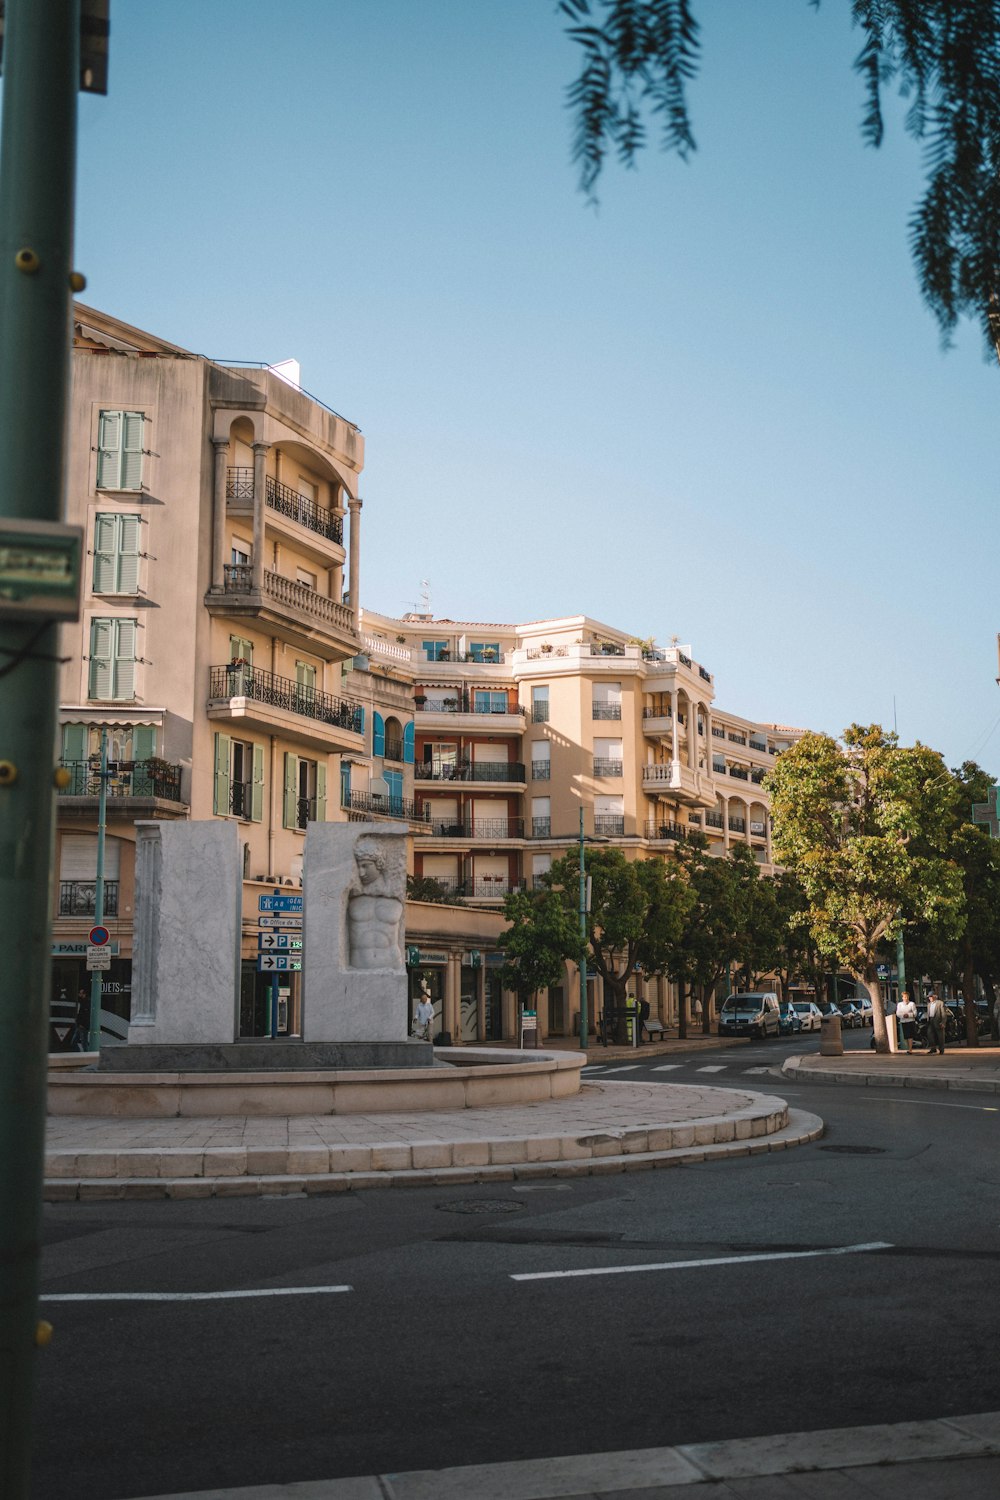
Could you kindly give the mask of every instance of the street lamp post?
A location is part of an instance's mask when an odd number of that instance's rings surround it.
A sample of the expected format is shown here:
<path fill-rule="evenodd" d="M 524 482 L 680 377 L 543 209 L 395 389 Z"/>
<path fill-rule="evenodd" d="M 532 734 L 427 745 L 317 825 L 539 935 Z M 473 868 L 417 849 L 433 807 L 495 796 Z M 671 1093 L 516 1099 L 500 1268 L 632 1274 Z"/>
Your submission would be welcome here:
<path fill-rule="evenodd" d="M 104 870 L 107 814 L 108 752 L 107 726 L 101 726 L 100 754 L 98 820 L 94 918 L 95 926 L 101 926 L 104 920 Z M 100 1051 L 100 1013 L 103 984 L 103 971 L 96 969 L 91 973 L 90 998 L 90 1019 L 88 1045 L 90 1051 Z"/>
<path fill-rule="evenodd" d="M 587 1052 L 589 1031 L 588 1016 L 587 981 L 586 925 L 587 914 L 585 859 L 584 811 L 582 804 L 579 811 L 579 924 L 580 946 L 579 976 L 580 988 L 580 1047 L 582 1051 Z"/>

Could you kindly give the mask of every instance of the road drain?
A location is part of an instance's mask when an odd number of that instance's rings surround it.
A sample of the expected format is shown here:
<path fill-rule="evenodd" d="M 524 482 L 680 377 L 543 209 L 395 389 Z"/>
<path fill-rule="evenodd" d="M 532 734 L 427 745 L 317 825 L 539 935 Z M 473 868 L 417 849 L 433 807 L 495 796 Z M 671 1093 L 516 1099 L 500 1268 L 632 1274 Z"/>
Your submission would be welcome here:
<path fill-rule="evenodd" d="M 506 1200 L 472 1199 L 441 1203 L 435 1205 L 440 1211 L 464 1214 L 499 1214 L 524 1212 L 525 1204 L 516 1201 Z"/>
<path fill-rule="evenodd" d="M 884 1154 L 886 1149 L 870 1145 L 828 1144 L 819 1147 L 820 1150 L 836 1154 L 861 1155 Z"/>

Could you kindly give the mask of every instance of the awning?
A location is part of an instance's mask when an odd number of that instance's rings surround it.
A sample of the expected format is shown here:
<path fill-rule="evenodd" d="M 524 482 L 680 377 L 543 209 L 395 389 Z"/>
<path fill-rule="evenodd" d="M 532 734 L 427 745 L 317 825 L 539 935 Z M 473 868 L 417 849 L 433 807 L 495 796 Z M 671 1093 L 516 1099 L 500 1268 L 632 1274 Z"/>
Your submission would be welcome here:
<path fill-rule="evenodd" d="M 84 706 L 61 706 L 59 710 L 59 720 L 60 724 L 77 723 L 115 727 L 146 725 L 161 726 L 166 709 L 162 708 L 144 708 L 107 710 L 91 705 Z"/>

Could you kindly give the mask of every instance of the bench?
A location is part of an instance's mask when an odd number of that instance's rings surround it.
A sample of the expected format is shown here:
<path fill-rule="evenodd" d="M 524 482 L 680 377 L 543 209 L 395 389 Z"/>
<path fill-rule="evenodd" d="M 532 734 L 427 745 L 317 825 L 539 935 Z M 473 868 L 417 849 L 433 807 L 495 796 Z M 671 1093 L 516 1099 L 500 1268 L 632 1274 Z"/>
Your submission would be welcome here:
<path fill-rule="evenodd" d="M 663 1023 L 657 1018 L 649 1017 L 644 1024 L 645 1031 L 648 1035 L 650 1041 L 653 1041 L 664 1036 L 665 1030 Z"/>

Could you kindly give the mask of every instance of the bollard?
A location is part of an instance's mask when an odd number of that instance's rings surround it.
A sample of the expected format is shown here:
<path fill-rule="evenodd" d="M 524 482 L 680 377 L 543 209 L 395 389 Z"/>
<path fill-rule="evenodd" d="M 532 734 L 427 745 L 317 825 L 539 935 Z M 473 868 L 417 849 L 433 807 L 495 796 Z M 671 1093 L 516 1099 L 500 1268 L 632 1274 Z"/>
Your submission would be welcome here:
<path fill-rule="evenodd" d="M 821 1023 L 820 1056 L 843 1056 L 844 1050 L 841 1033 L 841 1016 L 837 1014 L 830 1014 L 822 1016 Z"/>

